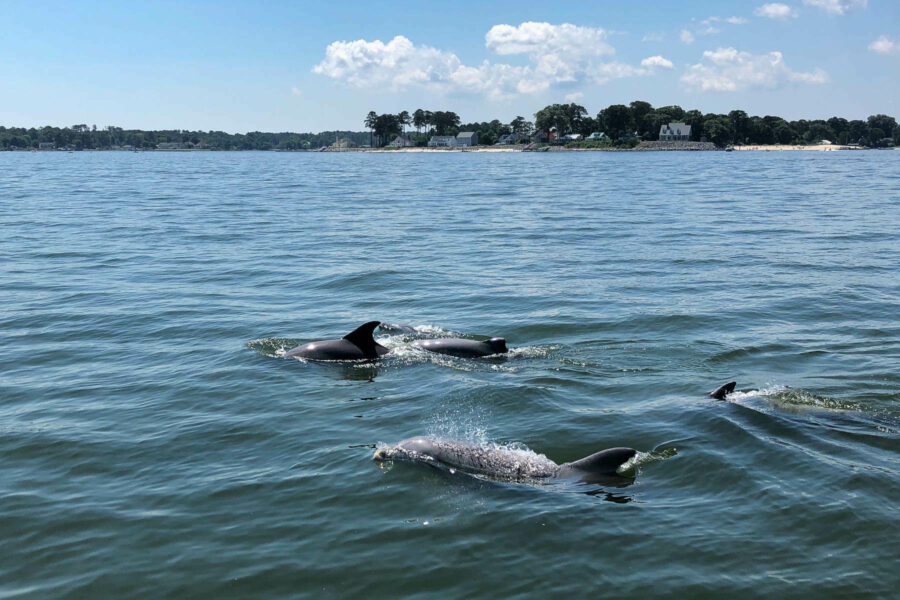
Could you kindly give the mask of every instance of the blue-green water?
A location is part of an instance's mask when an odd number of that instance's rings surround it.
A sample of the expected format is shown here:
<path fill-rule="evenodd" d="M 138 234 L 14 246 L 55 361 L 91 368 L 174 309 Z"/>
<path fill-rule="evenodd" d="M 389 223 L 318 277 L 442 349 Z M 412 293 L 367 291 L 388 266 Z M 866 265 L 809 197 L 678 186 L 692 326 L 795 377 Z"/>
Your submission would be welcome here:
<path fill-rule="evenodd" d="M 900 151 L 839 153 L 303 154 L 245 153 L 0 153 L 0 598 L 573 597 L 885 598 L 897 593 L 900 528 Z M 409 464 L 375 465 L 372 446 L 424 434 L 527 447 L 562 463 L 619 444 L 647 453 L 632 485 L 620 488 L 505 484 Z M 341 336 L 366 320 L 413 324 L 429 331 L 506 337 L 514 350 L 507 359 L 472 360 L 428 357 L 397 335 L 381 339 L 395 352 L 375 365 L 308 364 L 278 358 L 279 350 L 301 342 Z M 742 392 L 719 403 L 704 393 L 733 378 Z"/>

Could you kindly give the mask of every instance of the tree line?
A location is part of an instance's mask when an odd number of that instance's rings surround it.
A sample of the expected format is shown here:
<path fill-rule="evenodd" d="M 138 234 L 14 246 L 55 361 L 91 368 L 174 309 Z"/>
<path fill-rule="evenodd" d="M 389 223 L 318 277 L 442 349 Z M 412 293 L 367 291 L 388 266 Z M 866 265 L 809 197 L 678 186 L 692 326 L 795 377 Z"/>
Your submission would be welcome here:
<path fill-rule="evenodd" d="M 605 134 L 604 145 L 634 145 L 637 140 L 658 141 L 661 125 L 679 121 L 691 126 L 691 138 L 695 141 L 708 140 L 720 146 L 731 144 L 807 144 L 827 140 L 841 144 L 854 143 L 869 147 L 900 145 L 900 129 L 894 117 L 880 114 L 870 116 L 865 120 L 848 120 L 837 116 L 824 120 L 786 120 L 777 116 L 752 116 L 739 109 L 725 114 L 707 113 L 674 105 L 655 108 L 649 102 L 635 101 L 628 105 L 618 104 L 606 107 L 593 116 L 581 105 L 574 103 L 549 105 L 535 112 L 533 122 L 517 115 L 509 124 L 496 119 L 490 121 L 462 123 L 458 114 L 452 111 L 432 111 L 420 109 L 393 114 L 369 112 L 363 122 L 368 131 L 329 131 L 318 133 L 278 133 L 254 132 L 231 134 L 221 131 L 157 130 L 148 131 L 109 126 L 98 129 L 96 125 L 79 124 L 63 128 L 48 126 L 37 128 L 0 127 L 0 149 L 35 149 L 46 143 L 58 148 L 81 150 L 133 147 L 137 149 L 151 149 L 162 143 L 173 143 L 213 150 L 292 150 L 315 149 L 341 141 L 358 146 L 382 147 L 412 127 L 408 137 L 414 145 L 425 145 L 432 135 L 455 135 L 462 131 L 477 132 L 480 144 L 492 145 L 504 134 L 532 135 L 536 131 L 555 132 L 557 140 L 568 134 L 581 134 L 584 138 L 595 132 Z"/>
<path fill-rule="evenodd" d="M 549 105 L 535 112 L 533 123 L 520 115 L 507 124 L 497 120 L 461 124 L 458 116 L 452 112 L 416 110 L 411 116 L 406 110 L 396 115 L 369 113 L 364 123 L 372 132 L 371 146 L 383 146 L 405 131 L 406 126 L 412 124 L 417 132 L 409 137 L 413 143 L 424 146 L 430 135 L 455 135 L 461 131 L 475 131 L 481 145 L 492 145 L 504 134 L 516 133 L 527 136 L 536 131 L 554 134 L 557 140 L 568 134 L 579 134 L 585 138 L 594 133 L 605 133 L 605 145 L 635 145 L 639 140 L 658 141 L 661 126 L 671 123 L 684 123 L 691 126 L 691 141 L 710 141 L 720 146 L 731 144 L 752 144 L 756 145 L 789 144 L 803 145 L 827 140 L 839 144 L 857 143 L 869 147 L 881 147 L 891 144 L 900 145 L 900 131 L 894 118 L 883 114 L 873 115 L 866 120 L 848 120 L 837 116 L 824 120 L 787 120 L 777 116 L 752 116 L 741 110 L 734 110 L 726 114 L 704 113 L 696 109 L 686 110 L 676 105 L 655 108 L 649 102 L 635 101 L 627 105 L 619 104 L 607 106 L 592 117 L 583 106 L 574 103 Z"/>
<path fill-rule="evenodd" d="M 849 120 L 839 117 L 822 120 L 799 120 L 789 121 L 777 116 L 751 116 L 741 110 L 733 110 L 727 114 L 703 113 L 698 110 L 686 110 L 676 105 L 654 108 L 649 102 L 635 101 L 627 105 L 611 105 L 597 113 L 595 117 L 590 116 L 584 107 L 573 103 L 549 105 L 535 113 L 535 124 L 538 129 L 548 130 L 552 128 L 563 134 L 575 133 L 587 136 L 594 132 L 604 132 L 613 142 L 632 136 L 649 141 L 658 141 L 661 126 L 675 122 L 691 125 L 691 137 L 693 141 L 709 140 L 720 146 L 731 144 L 807 144 L 827 140 L 841 144 L 854 143 L 871 147 L 888 145 L 888 138 L 893 138 L 893 144 L 900 144 L 900 131 L 894 118 L 883 114 L 869 116 L 867 120 Z"/>
<path fill-rule="evenodd" d="M 0 126 L 0 149 L 9 150 L 39 148 L 41 143 L 50 144 L 57 148 L 70 148 L 76 150 L 105 149 L 130 146 L 136 149 L 155 149 L 160 143 L 173 143 L 213 150 L 292 150 L 315 149 L 332 144 L 336 141 L 345 140 L 357 145 L 367 144 L 369 137 L 367 132 L 339 131 L 327 131 L 319 133 L 279 133 L 249 132 L 245 134 L 231 134 L 221 131 L 155 130 L 148 131 L 109 126 L 98 129 L 96 125 L 77 124 L 70 127 L 10 128 Z"/>

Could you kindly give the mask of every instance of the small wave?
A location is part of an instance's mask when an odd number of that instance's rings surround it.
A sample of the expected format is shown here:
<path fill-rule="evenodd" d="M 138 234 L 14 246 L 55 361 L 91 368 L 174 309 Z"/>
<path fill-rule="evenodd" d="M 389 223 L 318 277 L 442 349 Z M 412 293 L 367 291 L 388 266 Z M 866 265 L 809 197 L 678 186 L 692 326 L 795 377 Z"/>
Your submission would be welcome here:
<path fill-rule="evenodd" d="M 510 358 L 518 359 L 519 358 L 545 358 L 551 355 L 555 351 L 561 347 L 557 345 L 551 345 L 549 346 L 530 346 L 514 347 L 510 348 L 507 354 Z"/>
<path fill-rule="evenodd" d="M 823 408 L 829 410 L 862 411 L 862 407 L 855 403 L 817 395 L 801 389 L 783 385 L 773 385 L 756 390 L 738 391 L 728 395 L 727 400 L 732 401 L 739 401 L 756 398 L 761 398 L 775 405 L 782 405 L 786 407 L 808 407 Z"/>
<path fill-rule="evenodd" d="M 639 469 L 644 466 L 670 458 L 677 455 L 677 450 L 673 447 L 669 448 L 655 449 L 648 452 L 638 451 L 633 457 L 618 467 L 616 471 L 619 475 L 634 477 Z"/>
<path fill-rule="evenodd" d="M 246 345 L 260 354 L 272 358 L 283 358 L 286 351 L 299 345 L 299 340 L 288 338 L 280 338 L 274 337 L 272 338 L 263 338 L 249 341 Z"/>

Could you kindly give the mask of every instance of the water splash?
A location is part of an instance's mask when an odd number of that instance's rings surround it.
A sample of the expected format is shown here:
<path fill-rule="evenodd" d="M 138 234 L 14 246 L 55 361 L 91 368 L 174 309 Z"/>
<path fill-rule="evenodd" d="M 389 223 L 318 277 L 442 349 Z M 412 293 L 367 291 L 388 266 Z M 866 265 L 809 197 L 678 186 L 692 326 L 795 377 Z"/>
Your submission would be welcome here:
<path fill-rule="evenodd" d="M 728 395 L 727 401 L 740 402 L 745 400 L 757 398 L 765 400 L 773 406 L 790 410 L 805 407 L 841 411 L 863 411 L 863 407 L 856 403 L 818 395 L 801 389 L 779 384 L 774 384 L 757 390 L 737 391 Z"/>
<path fill-rule="evenodd" d="M 264 356 L 272 358 L 283 358 L 286 351 L 297 346 L 301 343 L 298 339 L 273 337 L 271 338 L 261 338 L 247 342 L 246 346 Z"/>

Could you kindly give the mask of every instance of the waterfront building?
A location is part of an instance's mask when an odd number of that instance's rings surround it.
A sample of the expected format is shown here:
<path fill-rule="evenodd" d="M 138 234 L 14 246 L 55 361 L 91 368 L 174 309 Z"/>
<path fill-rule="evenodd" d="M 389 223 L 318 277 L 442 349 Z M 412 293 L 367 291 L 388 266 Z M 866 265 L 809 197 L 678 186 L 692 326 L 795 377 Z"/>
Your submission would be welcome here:
<path fill-rule="evenodd" d="M 468 147 L 477 145 L 477 132 L 460 132 L 456 137 L 456 143 L 457 147 Z"/>
<path fill-rule="evenodd" d="M 456 147 L 456 138 L 453 136 L 436 136 L 432 136 L 428 142 L 428 147 Z"/>
<path fill-rule="evenodd" d="M 523 143 L 529 140 L 529 136 L 525 134 L 521 133 L 510 133 L 501 135 L 496 143 L 498 145 L 507 145 L 514 144 Z"/>
<path fill-rule="evenodd" d="M 690 141 L 691 137 L 691 126 L 684 123 L 673 122 L 673 123 L 665 124 L 661 125 L 659 137 L 659 141 Z"/>
<path fill-rule="evenodd" d="M 395 137 L 395 139 L 388 144 L 388 146 L 398 148 L 407 147 L 411 147 L 415 146 L 415 143 L 411 141 L 408 135 L 403 134 Z"/>

